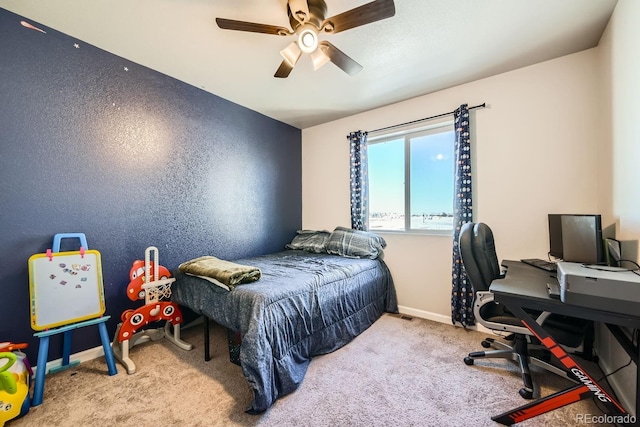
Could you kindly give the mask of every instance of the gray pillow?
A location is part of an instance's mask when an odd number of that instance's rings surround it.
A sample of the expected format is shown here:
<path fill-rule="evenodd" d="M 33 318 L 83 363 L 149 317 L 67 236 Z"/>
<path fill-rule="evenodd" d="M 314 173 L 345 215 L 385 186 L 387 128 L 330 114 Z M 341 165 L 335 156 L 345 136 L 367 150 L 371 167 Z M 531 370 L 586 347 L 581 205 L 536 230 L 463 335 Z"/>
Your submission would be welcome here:
<path fill-rule="evenodd" d="M 336 229 L 332 232 L 326 245 L 326 251 L 331 254 L 354 258 L 366 258 L 375 259 L 383 254 L 383 250 L 386 246 L 385 240 L 380 236 L 374 233 L 365 231 L 351 229 L 343 227 L 336 227 Z"/>
<path fill-rule="evenodd" d="M 312 230 L 298 230 L 296 235 L 293 239 L 291 243 L 287 244 L 285 248 L 291 249 L 302 250 L 315 253 L 326 253 L 325 247 L 331 233 L 325 230 L 320 231 Z"/>

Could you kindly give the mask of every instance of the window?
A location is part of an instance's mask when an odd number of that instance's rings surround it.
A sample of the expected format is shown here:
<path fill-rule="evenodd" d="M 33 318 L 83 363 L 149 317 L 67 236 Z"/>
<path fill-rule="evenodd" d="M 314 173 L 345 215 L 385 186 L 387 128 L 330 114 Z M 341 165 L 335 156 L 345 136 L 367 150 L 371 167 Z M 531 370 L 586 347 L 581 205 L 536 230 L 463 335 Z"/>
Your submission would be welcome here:
<path fill-rule="evenodd" d="M 454 187 L 454 130 L 452 120 L 417 129 L 372 137 L 368 138 L 369 212 L 369 228 L 373 231 L 388 231 L 419 232 L 433 234 L 450 234 L 453 229 Z"/>

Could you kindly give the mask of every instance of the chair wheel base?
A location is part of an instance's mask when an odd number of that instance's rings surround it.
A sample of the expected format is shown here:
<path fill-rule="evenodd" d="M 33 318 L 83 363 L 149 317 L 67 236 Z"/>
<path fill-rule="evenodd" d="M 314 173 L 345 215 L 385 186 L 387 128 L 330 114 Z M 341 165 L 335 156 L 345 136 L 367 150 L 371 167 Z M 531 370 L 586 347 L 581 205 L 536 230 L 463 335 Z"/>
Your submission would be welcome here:
<path fill-rule="evenodd" d="M 481 343 L 482 347 L 487 348 L 491 348 L 491 341 L 487 340 L 483 340 Z"/>
<path fill-rule="evenodd" d="M 470 357 L 465 357 L 464 359 L 464 363 L 469 366 L 473 365 L 474 363 L 474 359 Z"/>
<path fill-rule="evenodd" d="M 522 388 L 519 390 L 519 394 L 525 399 L 532 399 L 533 397 L 533 392 L 530 390 L 525 389 L 527 388 Z"/>

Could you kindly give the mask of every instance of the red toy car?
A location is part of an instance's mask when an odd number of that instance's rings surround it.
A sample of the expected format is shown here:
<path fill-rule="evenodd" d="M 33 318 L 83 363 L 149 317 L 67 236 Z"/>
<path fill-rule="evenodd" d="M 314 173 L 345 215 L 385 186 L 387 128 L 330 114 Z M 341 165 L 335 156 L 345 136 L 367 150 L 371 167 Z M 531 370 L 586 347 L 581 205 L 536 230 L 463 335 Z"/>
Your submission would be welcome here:
<path fill-rule="evenodd" d="M 145 283 L 146 274 L 145 273 L 145 262 L 142 260 L 135 260 L 130 271 L 130 282 L 127 287 L 127 296 L 133 301 L 145 299 L 146 292 L 142 287 Z M 150 261 L 150 270 L 149 275 L 150 281 L 152 281 L 170 278 L 171 275 L 168 269 L 160 265 L 158 267 L 158 278 L 154 278 L 154 263 Z"/>

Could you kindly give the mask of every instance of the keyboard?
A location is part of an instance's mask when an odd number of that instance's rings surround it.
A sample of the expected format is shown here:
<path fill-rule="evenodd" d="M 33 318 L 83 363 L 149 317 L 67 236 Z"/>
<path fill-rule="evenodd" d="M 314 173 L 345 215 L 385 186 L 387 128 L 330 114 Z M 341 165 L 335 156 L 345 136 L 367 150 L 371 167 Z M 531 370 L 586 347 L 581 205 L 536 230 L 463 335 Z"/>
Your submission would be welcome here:
<path fill-rule="evenodd" d="M 521 262 L 544 270 L 550 272 L 556 272 L 557 270 L 556 263 L 549 261 L 548 261 L 541 259 L 521 259 Z"/>

